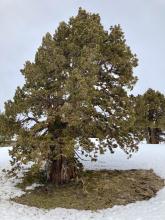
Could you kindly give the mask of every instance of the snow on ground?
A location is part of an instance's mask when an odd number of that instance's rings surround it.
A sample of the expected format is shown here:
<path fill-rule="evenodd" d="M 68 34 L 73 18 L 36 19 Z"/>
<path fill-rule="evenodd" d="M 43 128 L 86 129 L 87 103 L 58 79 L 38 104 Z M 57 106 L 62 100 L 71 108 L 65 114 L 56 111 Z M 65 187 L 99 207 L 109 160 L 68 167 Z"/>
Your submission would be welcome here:
<path fill-rule="evenodd" d="M 114 206 L 113 208 L 102 210 L 96 212 L 88 211 L 82 211 L 71 209 L 66 209 L 58 208 L 46 211 L 42 209 L 39 209 L 22 205 L 9 201 L 9 198 L 22 194 L 23 192 L 14 187 L 14 186 L 18 180 L 12 179 L 7 179 L 7 178 L 2 170 L 9 168 L 9 163 L 8 148 L 0 148 L 0 220 L 66 220 L 165 220 L 165 187 L 159 191 L 156 197 L 151 199 L 148 201 L 143 201 L 134 203 L 124 206 Z M 138 153 L 134 154 L 131 159 L 127 160 L 126 156 L 120 149 L 113 155 L 108 152 L 104 155 L 100 155 L 98 162 L 94 163 L 88 161 L 84 164 L 87 169 L 136 169 L 140 168 L 145 169 L 154 169 L 155 172 L 162 177 L 165 178 L 165 145 L 141 145 Z"/>

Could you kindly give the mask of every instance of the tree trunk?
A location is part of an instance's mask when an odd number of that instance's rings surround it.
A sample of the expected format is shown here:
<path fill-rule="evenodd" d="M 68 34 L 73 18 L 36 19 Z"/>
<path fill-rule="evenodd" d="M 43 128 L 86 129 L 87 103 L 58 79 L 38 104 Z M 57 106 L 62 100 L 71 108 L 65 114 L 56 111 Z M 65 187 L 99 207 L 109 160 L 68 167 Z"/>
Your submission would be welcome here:
<path fill-rule="evenodd" d="M 60 158 L 56 160 L 53 160 L 50 164 L 48 180 L 48 182 L 59 185 L 70 182 L 71 180 L 77 176 L 77 172 L 76 165 L 74 165 L 68 161 L 66 157 L 62 156 L 60 156 Z"/>
<path fill-rule="evenodd" d="M 159 144 L 159 135 L 156 128 L 148 128 L 149 139 L 148 142 L 150 144 Z"/>

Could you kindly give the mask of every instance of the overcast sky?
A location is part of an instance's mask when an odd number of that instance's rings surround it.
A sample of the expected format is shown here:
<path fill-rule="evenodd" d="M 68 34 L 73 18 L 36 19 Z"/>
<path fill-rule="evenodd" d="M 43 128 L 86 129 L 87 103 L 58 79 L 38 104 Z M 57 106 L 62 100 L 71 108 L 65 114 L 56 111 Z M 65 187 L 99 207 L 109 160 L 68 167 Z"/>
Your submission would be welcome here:
<path fill-rule="evenodd" d="M 128 43 L 134 53 L 136 53 L 139 59 L 139 67 L 135 69 L 134 74 L 138 76 L 139 80 L 134 90 L 135 94 L 144 92 L 150 87 L 165 93 L 165 0 L 0 0 L 0 108 L 2 111 L 4 101 L 12 98 L 14 94 L 16 87 L 23 84 L 23 78 L 21 75 L 20 70 L 23 66 L 26 60 L 33 60 L 36 50 L 41 43 L 41 39 L 46 32 L 54 33 L 60 21 L 68 21 L 69 17 L 77 14 L 77 11 L 80 6 L 89 11 L 98 13 L 100 14 L 102 23 L 106 29 L 115 24 L 121 24 Z"/>

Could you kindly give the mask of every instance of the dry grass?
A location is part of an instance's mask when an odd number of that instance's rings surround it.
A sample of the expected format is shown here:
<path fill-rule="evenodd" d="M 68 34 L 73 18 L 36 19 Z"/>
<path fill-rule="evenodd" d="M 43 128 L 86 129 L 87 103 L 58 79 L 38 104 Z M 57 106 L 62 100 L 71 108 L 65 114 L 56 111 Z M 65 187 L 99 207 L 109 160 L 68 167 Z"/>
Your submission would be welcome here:
<path fill-rule="evenodd" d="M 116 170 L 110 171 L 105 170 L 103 171 L 88 171 L 84 172 L 82 177 L 83 181 L 75 182 L 74 181 L 69 184 L 59 187 L 51 185 L 46 185 L 46 186 L 37 188 L 33 191 L 28 192 L 24 195 L 20 197 L 15 198 L 14 201 L 19 203 L 37 207 L 42 208 L 49 209 L 58 207 L 90 210 L 94 210 L 108 208 L 112 207 L 115 205 L 125 205 L 136 201 L 147 200 L 156 195 L 157 191 L 161 189 L 164 185 L 164 181 L 153 172 L 153 170 L 138 170 L 120 171 Z"/>

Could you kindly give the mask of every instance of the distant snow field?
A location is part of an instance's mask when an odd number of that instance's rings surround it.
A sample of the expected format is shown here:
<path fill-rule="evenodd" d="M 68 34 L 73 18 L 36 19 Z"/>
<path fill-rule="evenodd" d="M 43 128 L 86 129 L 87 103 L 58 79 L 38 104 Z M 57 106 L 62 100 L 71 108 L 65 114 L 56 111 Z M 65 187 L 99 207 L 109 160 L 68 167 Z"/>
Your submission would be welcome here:
<path fill-rule="evenodd" d="M 7 178 L 2 170 L 10 168 L 9 162 L 10 158 L 8 154 L 9 148 L 0 148 L 0 220 L 68 220 L 165 220 L 165 187 L 158 192 L 157 196 L 153 198 L 148 201 L 143 201 L 134 203 L 124 206 L 115 206 L 111 208 L 95 212 L 89 211 L 82 211 L 71 209 L 66 209 L 58 208 L 46 211 L 42 209 L 24 206 L 10 201 L 10 198 L 21 195 L 23 192 L 15 187 L 18 180 L 12 179 Z M 108 152 L 105 154 L 100 156 L 98 161 L 94 162 L 86 161 L 84 165 L 86 169 L 121 169 L 125 170 L 130 169 L 153 169 L 157 174 L 163 178 L 165 178 L 165 145 L 141 145 L 138 153 L 134 154 L 131 159 L 127 159 L 127 157 L 122 151 L 118 149 L 115 154 L 111 154 Z"/>

